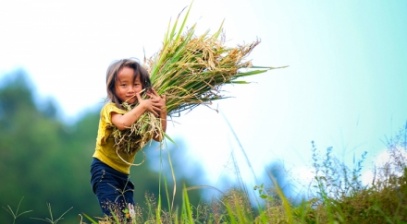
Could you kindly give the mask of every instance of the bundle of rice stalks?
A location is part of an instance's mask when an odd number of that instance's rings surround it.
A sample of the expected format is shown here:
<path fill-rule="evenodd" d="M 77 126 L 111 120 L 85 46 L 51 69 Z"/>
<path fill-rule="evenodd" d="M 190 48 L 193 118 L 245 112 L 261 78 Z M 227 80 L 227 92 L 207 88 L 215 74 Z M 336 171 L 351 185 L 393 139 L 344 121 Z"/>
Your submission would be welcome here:
<path fill-rule="evenodd" d="M 192 109 L 200 105 L 209 105 L 212 101 L 227 98 L 227 96 L 222 95 L 221 87 L 226 84 L 247 84 L 248 82 L 243 80 L 239 80 L 240 78 L 263 73 L 273 68 L 267 67 L 252 66 L 251 62 L 244 60 L 261 41 L 257 40 L 252 43 L 233 47 L 226 47 L 222 34 L 222 23 L 218 31 L 211 36 L 208 31 L 201 35 L 195 35 L 196 24 L 187 29 L 185 26 L 191 7 L 190 6 L 179 26 L 180 15 L 172 26 L 169 26 L 163 42 L 163 47 L 157 54 L 148 59 L 145 59 L 145 63 L 150 74 L 151 81 L 154 88 L 158 94 L 166 96 L 166 105 L 168 115 L 180 114 L 181 112 Z M 147 113 L 141 118 L 128 130 L 120 132 L 115 132 L 116 144 L 120 149 L 124 149 L 128 152 L 141 148 L 152 138 L 153 134 L 157 133 L 162 136 L 164 135 L 160 126 L 160 119 Z"/>
<path fill-rule="evenodd" d="M 121 131 L 115 127 L 114 128 L 112 134 L 114 138 L 115 142 L 116 149 L 117 153 L 119 151 L 127 153 L 132 153 L 141 149 L 153 138 L 153 136 L 158 134 L 162 139 L 164 132 L 162 131 L 160 119 L 156 117 L 151 113 L 145 113 L 141 115 L 141 116 L 136 123 L 134 123 L 130 128 Z M 128 111 L 132 109 L 132 106 L 126 103 L 123 103 L 124 108 Z"/>

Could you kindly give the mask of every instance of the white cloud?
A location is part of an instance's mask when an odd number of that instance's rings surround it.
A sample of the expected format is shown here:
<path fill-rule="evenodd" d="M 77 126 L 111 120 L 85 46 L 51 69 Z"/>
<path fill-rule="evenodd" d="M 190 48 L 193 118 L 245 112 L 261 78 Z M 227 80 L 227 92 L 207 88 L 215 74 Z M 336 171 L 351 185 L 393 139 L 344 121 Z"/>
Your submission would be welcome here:
<path fill-rule="evenodd" d="M 384 180 L 389 177 L 388 174 L 399 176 L 403 175 L 403 170 L 400 169 L 402 165 L 406 166 L 407 156 L 407 152 L 405 148 L 401 147 L 399 147 L 392 149 L 385 149 L 378 153 L 373 160 L 373 165 L 366 170 L 362 174 L 362 183 L 367 186 L 371 185 L 373 180 Z"/>

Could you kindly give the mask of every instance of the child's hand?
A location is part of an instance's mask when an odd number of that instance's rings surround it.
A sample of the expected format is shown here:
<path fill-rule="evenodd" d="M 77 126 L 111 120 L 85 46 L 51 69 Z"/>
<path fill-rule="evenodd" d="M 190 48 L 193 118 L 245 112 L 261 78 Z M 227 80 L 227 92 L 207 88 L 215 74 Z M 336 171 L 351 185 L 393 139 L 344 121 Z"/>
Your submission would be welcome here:
<path fill-rule="evenodd" d="M 158 113 L 158 117 L 161 113 L 166 112 L 166 97 L 164 96 L 159 96 L 157 92 L 153 89 L 146 94 L 149 96 L 149 97 L 155 104 L 159 109 L 155 111 Z"/>
<path fill-rule="evenodd" d="M 143 99 L 140 95 L 140 93 L 136 93 L 137 100 L 139 104 L 138 106 L 139 106 L 145 109 L 145 111 L 149 111 L 155 115 L 156 117 L 158 114 L 157 110 L 159 110 L 159 105 L 156 104 L 158 103 L 153 103 L 155 102 L 151 99 Z"/>
<path fill-rule="evenodd" d="M 162 98 L 153 90 L 153 92 L 147 93 L 147 96 L 150 98 L 144 99 L 140 96 L 140 93 L 136 93 L 136 96 L 140 106 L 144 107 L 146 111 L 148 111 L 154 114 L 154 116 L 158 117 L 165 107 L 165 97 L 164 99 Z"/>

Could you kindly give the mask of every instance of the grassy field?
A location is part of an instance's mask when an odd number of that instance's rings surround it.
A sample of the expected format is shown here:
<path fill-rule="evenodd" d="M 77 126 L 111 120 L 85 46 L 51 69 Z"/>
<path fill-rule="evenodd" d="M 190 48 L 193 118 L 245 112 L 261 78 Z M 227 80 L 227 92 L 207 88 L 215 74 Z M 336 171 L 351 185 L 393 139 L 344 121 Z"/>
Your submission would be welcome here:
<path fill-rule="evenodd" d="M 313 165 L 315 175 L 310 185 L 315 192 L 315 196 L 293 204 L 290 199 L 286 197 L 280 187 L 276 184 L 268 189 L 261 185 L 254 187 L 257 194 L 257 203 L 250 202 L 249 196 L 244 189 L 231 189 L 221 194 L 219 198 L 208 203 L 202 203 L 198 205 L 191 204 L 188 197 L 188 191 L 194 188 L 184 186 L 182 190 L 183 200 L 182 206 L 174 209 L 170 204 L 166 205 L 161 204 L 161 195 L 156 198 L 152 197 L 146 197 L 147 210 L 138 206 L 126 211 L 126 217 L 115 216 L 109 217 L 91 217 L 84 213 L 79 215 L 79 223 L 98 223 L 113 224 L 132 223 L 229 223 L 233 224 L 242 223 L 347 223 L 369 224 L 384 223 L 407 223 L 407 141 L 407 126 L 388 142 L 387 146 L 391 159 L 381 167 L 376 167 L 374 171 L 374 177 L 369 185 L 362 185 L 361 178 L 362 164 L 365 158 L 364 153 L 354 167 L 349 168 L 333 156 L 332 149 L 328 148 L 321 157 L 313 144 Z M 5 208 L 12 218 L 13 223 L 17 223 L 32 211 L 19 211 L 21 200 L 17 207 L 13 208 L 9 206 Z M 68 213 L 69 209 L 57 218 L 53 216 L 51 207 L 48 203 L 49 218 L 36 219 L 46 223 L 63 223 L 63 216 Z M 169 199 L 168 191 L 161 194 Z M 274 177 L 270 175 L 270 180 L 275 183 Z"/>
<path fill-rule="evenodd" d="M 313 161 L 315 174 L 311 186 L 317 194 L 313 197 L 294 204 L 287 198 L 277 184 L 266 190 L 263 185 L 255 187 L 258 197 L 257 204 L 253 205 L 249 200 L 249 196 L 243 189 L 231 189 L 215 201 L 194 206 L 188 201 L 188 187 L 183 188 L 183 204 L 181 208 L 172 210 L 162 206 L 158 197 L 158 201 L 147 200 L 149 207 L 148 211 L 142 211 L 137 207 L 131 218 L 127 221 L 120 220 L 116 217 L 112 218 L 106 218 L 99 223 L 233 223 L 347 223 L 371 223 L 407 223 L 407 172 L 406 143 L 405 138 L 407 130 L 403 130 L 403 134 L 398 135 L 388 143 L 388 148 L 391 159 L 382 167 L 376 167 L 374 171 L 375 175 L 371 183 L 367 186 L 362 185 L 361 176 L 362 164 L 366 155 L 364 153 L 354 167 L 350 168 L 343 164 L 332 155 L 332 151 L 329 147 L 323 156 L 318 156 L 316 148 L 314 146 Z M 86 217 L 82 222 L 98 223 L 94 218 Z M 275 183 L 274 177 L 270 175 L 271 181 Z"/>

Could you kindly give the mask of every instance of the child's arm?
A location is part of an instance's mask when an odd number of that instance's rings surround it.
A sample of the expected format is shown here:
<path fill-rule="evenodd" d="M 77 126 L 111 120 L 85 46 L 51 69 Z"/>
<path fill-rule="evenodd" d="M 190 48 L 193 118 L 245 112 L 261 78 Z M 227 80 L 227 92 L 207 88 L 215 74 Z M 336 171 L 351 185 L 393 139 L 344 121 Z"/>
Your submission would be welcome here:
<path fill-rule="evenodd" d="M 151 99 L 143 99 L 140 97 L 140 93 L 137 93 L 136 96 L 138 99 L 139 104 L 136 106 L 131 110 L 124 114 L 113 113 L 111 116 L 112 116 L 112 122 L 119 130 L 123 130 L 131 127 L 131 125 L 137 121 L 144 112 L 149 111 L 153 113 L 153 114 L 157 116 L 160 114 L 161 106 L 160 102 L 157 102 L 157 100 Z"/>

